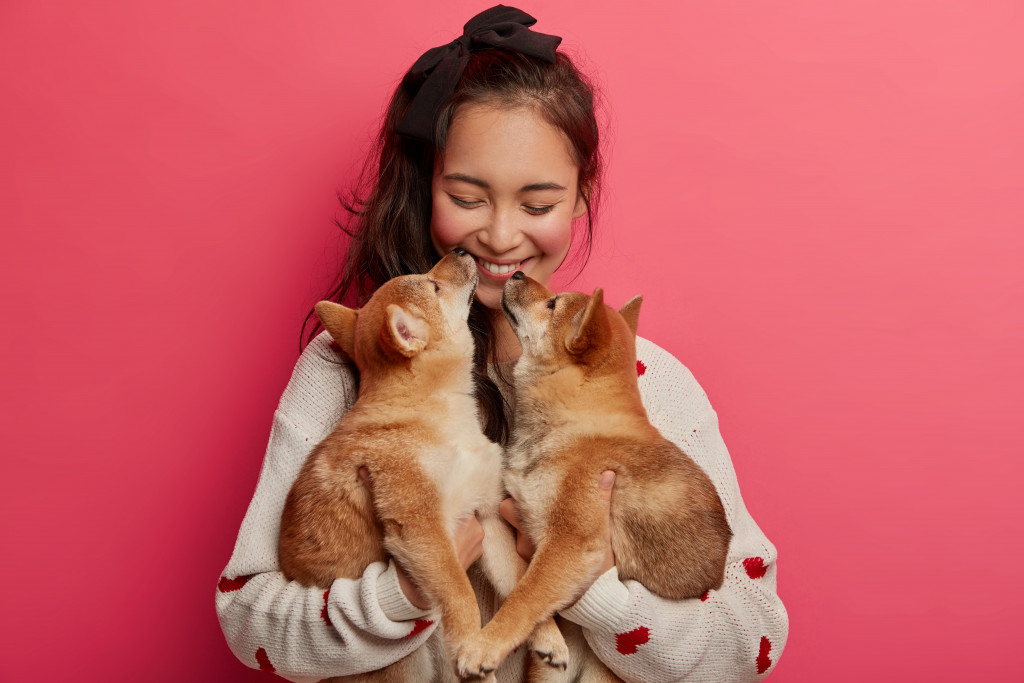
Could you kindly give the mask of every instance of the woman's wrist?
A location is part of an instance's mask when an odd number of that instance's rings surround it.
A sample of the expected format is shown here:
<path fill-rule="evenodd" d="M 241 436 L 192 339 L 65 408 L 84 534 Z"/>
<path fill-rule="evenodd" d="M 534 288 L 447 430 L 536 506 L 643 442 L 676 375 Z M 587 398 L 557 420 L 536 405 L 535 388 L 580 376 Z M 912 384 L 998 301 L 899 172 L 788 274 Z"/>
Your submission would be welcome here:
<path fill-rule="evenodd" d="M 400 566 L 396 563 L 395 568 L 399 586 L 408 601 L 414 606 L 420 609 L 425 610 L 429 609 L 430 605 L 414 583 Z"/>
<path fill-rule="evenodd" d="M 431 612 L 429 608 L 422 608 L 411 602 L 404 589 L 400 580 L 401 572 L 397 563 L 393 559 L 388 562 L 388 566 L 377 578 L 377 592 L 379 605 L 386 618 L 391 621 L 399 622 L 422 618 Z M 409 584 L 414 591 L 415 586 L 410 579 Z M 417 597 L 414 592 L 413 599 Z"/>

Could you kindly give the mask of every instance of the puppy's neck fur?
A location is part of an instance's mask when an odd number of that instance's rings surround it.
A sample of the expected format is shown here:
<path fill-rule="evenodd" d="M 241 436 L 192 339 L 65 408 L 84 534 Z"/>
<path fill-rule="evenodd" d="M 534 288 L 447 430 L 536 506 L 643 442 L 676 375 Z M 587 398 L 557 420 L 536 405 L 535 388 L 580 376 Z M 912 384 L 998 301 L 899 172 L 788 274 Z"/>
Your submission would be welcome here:
<path fill-rule="evenodd" d="M 649 424 L 632 369 L 611 358 L 598 369 L 577 365 L 565 366 L 551 373 L 537 372 L 531 367 L 529 359 L 523 358 L 515 374 L 516 402 L 515 423 L 517 431 L 536 435 L 555 430 L 562 434 L 598 433 L 626 429 L 646 431 Z M 579 405 L 588 405 L 587 413 L 592 419 L 580 422 Z"/>
<path fill-rule="evenodd" d="M 415 358 L 382 368 L 378 367 L 366 372 L 360 371 L 359 394 L 357 407 L 387 406 L 393 409 L 424 410 L 426 406 L 436 405 L 438 410 L 465 410 L 465 404 L 475 407 L 475 395 L 471 371 L 472 365 L 471 359 L 464 355 L 453 356 L 434 349 L 427 349 Z"/>

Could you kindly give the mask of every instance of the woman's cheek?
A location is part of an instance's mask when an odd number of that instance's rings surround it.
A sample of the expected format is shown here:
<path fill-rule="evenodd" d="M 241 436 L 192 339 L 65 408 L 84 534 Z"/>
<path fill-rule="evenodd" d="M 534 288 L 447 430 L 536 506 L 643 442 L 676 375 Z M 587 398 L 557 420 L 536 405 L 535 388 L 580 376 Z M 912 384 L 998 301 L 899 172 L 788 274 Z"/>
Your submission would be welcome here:
<path fill-rule="evenodd" d="M 449 209 L 439 206 L 435 200 L 431 221 L 430 230 L 432 241 L 440 256 L 444 255 L 460 243 L 465 238 L 465 231 L 462 230 Z"/>
<path fill-rule="evenodd" d="M 571 244 L 572 234 L 572 221 L 564 216 L 552 216 L 551 221 L 535 232 L 533 236 L 533 241 L 542 252 L 549 255 L 566 255 Z"/>

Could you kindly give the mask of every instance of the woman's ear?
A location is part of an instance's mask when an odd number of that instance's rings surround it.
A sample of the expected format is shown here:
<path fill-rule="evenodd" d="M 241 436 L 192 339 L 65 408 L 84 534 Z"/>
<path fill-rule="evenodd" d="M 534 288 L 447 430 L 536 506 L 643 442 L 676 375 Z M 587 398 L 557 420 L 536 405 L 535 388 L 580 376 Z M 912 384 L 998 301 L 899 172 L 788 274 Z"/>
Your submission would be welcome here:
<path fill-rule="evenodd" d="M 587 212 L 588 206 L 587 193 L 586 189 L 580 186 L 577 191 L 577 199 L 573 211 L 573 219 L 579 218 Z"/>

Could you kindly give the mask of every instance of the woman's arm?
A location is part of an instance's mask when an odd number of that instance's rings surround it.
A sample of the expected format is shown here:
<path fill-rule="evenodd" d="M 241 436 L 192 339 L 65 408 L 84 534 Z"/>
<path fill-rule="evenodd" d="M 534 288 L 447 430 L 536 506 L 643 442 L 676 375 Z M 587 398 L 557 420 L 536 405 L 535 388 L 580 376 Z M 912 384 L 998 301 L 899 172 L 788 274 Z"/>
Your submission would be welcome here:
<path fill-rule="evenodd" d="M 221 626 L 232 652 L 247 666 L 270 670 L 292 681 L 317 681 L 329 676 L 347 675 L 381 668 L 404 657 L 422 644 L 433 629 L 433 616 L 411 604 L 401 589 L 395 564 L 374 563 L 357 579 L 337 579 L 329 590 L 306 587 L 286 579 L 279 570 L 277 554 L 281 516 L 287 494 L 310 450 L 323 439 L 356 397 L 355 379 L 349 367 L 339 365 L 329 338 L 322 334 L 303 352 L 274 417 L 271 436 L 257 488 L 244 519 L 231 558 L 217 586 L 216 606 Z"/>
<path fill-rule="evenodd" d="M 647 341 L 638 339 L 640 384 L 650 419 L 664 436 L 674 442 L 707 471 L 717 488 L 734 532 L 723 586 L 699 599 L 676 601 L 659 598 L 635 581 L 620 581 L 614 568 L 600 577 L 576 604 L 562 612 L 563 616 L 583 626 L 588 643 L 605 664 L 625 680 L 652 683 L 675 681 L 697 682 L 758 681 L 770 671 L 782 653 L 788 633 L 788 616 L 776 592 L 776 551 L 746 510 L 729 455 L 719 432 L 717 417 L 691 373 L 669 354 Z"/>

